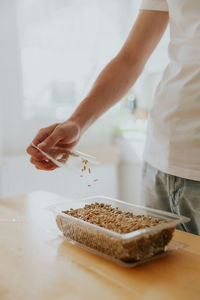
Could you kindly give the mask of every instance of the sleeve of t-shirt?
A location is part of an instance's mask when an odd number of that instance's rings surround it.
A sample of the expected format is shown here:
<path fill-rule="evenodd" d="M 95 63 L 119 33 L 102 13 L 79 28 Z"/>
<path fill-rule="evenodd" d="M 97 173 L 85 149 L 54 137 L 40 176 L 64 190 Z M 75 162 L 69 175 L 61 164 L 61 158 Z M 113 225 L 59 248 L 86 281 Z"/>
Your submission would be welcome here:
<path fill-rule="evenodd" d="M 140 8 L 142 10 L 155 10 L 164 11 L 168 11 L 168 9 L 167 0 L 142 0 L 142 2 Z"/>

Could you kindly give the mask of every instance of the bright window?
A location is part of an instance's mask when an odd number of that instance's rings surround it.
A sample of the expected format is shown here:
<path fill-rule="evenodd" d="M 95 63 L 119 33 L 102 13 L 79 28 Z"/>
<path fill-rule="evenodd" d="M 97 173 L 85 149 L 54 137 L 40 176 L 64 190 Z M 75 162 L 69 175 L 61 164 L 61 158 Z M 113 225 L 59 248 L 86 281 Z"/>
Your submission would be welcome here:
<path fill-rule="evenodd" d="M 88 92 L 98 74 L 120 49 L 124 42 L 136 18 L 141 0 L 5 0 L 0 2 L 0 40 L 1 44 L 0 67 L 0 77 L 2 84 L 0 91 L 0 111 L 3 128 L 0 134 L 0 143 L 6 153 L 21 153 L 29 143 L 39 129 L 56 121 L 62 121 L 66 119 Z M 154 97 L 155 86 L 167 62 L 167 54 L 168 34 L 166 34 L 157 48 L 139 79 L 134 87 L 134 92 L 140 106 L 150 110 Z M 95 141 L 101 137 L 103 141 L 110 141 L 113 129 L 118 121 L 116 115 L 123 110 L 120 105 L 124 108 L 125 100 L 112 109 L 95 125 L 91 129 L 91 140 Z M 111 118 L 110 113 L 116 117 Z M 98 129 L 101 134 L 96 134 Z"/>
<path fill-rule="evenodd" d="M 24 104 L 24 117 L 31 118 L 36 115 L 40 116 L 48 115 L 59 119 L 66 118 L 74 109 L 87 93 L 92 84 L 99 72 L 112 57 L 118 52 L 124 41 L 132 25 L 138 10 L 140 1 L 120 0 L 108 0 L 104 1 L 100 0 L 39 0 L 20 0 L 18 5 L 20 32 L 23 86 Z"/>

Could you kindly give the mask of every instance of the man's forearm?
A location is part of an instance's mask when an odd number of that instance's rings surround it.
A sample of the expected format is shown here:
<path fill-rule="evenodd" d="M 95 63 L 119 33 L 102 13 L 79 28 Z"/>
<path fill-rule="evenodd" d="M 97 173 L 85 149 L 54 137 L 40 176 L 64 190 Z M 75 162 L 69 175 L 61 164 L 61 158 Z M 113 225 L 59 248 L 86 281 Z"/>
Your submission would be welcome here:
<path fill-rule="evenodd" d="M 137 79 L 141 72 L 143 67 L 141 63 L 132 61 L 130 66 L 130 61 L 126 58 L 119 55 L 110 62 L 103 70 L 98 77 L 93 86 L 91 90 L 87 96 L 80 104 L 74 113 L 69 120 L 75 121 L 80 126 L 81 132 L 85 131 L 92 123 L 106 111 L 121 99 L 123 96 L 134 83 Z"/>
<path fill-rule="evenodd" d="M 140 11 L 139 15 L 133 27 L 127 40 L 119 53 L 104 69 L 100 74 L 87 97 L 83 100 L 69 120 L 75 121 L 79 126 L 82 133 L 100 116 L 108 109 L 116 103 L 128 90 L 135 82 L 139 76 L 146 62 L 162 36 L 167 26 L 169 17 L 167 12 L 143 10 L 145 11 Z"/>

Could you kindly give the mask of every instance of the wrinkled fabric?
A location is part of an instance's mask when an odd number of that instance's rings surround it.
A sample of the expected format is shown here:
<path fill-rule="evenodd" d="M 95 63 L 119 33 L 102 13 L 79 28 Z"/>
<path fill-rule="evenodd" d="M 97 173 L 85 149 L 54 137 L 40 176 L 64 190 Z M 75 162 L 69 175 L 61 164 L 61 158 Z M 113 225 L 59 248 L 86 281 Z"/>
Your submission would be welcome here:
<path fill-rule="evenodd" d="M 143 205 L 156 209 L 168 211 L 176 214 L 185 216 L 190 218 L 192 220 L 189 222 L 181 225 L 176 228 L 193 234 L 200 235 L 200 182 L 179 177 L 167 174 L 153 167 L 146 162 L 144 162 L 142 176 L 142 187 L 141 200 Z"/>

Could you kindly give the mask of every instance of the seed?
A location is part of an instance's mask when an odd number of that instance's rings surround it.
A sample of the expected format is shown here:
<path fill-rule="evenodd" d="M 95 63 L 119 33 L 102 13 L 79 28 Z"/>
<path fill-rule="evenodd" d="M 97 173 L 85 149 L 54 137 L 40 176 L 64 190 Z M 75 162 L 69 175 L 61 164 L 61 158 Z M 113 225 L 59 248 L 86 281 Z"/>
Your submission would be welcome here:
<path fill-rule="evenodd" d="M 111 230 L 120 233 L 126 233 L 131 232 L 138 229 L 147 228 L 151 226 L 154 226 L 158 224 L 166 222 L 167 221 L 152 218 L 147 216 L 141 215 L 136 216 L 131 213 L 121 211 L 118 207 L 116 208 L 112 207 L 108 204 L 101 203 L 95 202 L 97 203 L 87 204 L 83 208 L 75 209 L 75 210 L 71 208 L 70 211 L 62 211 L 65 213 L 70 215 L 81 219 L 90 223 L 99 225 L 100 226 Z M 91 184 L 88 184 L 88 187 L 91 187 Z"/>

